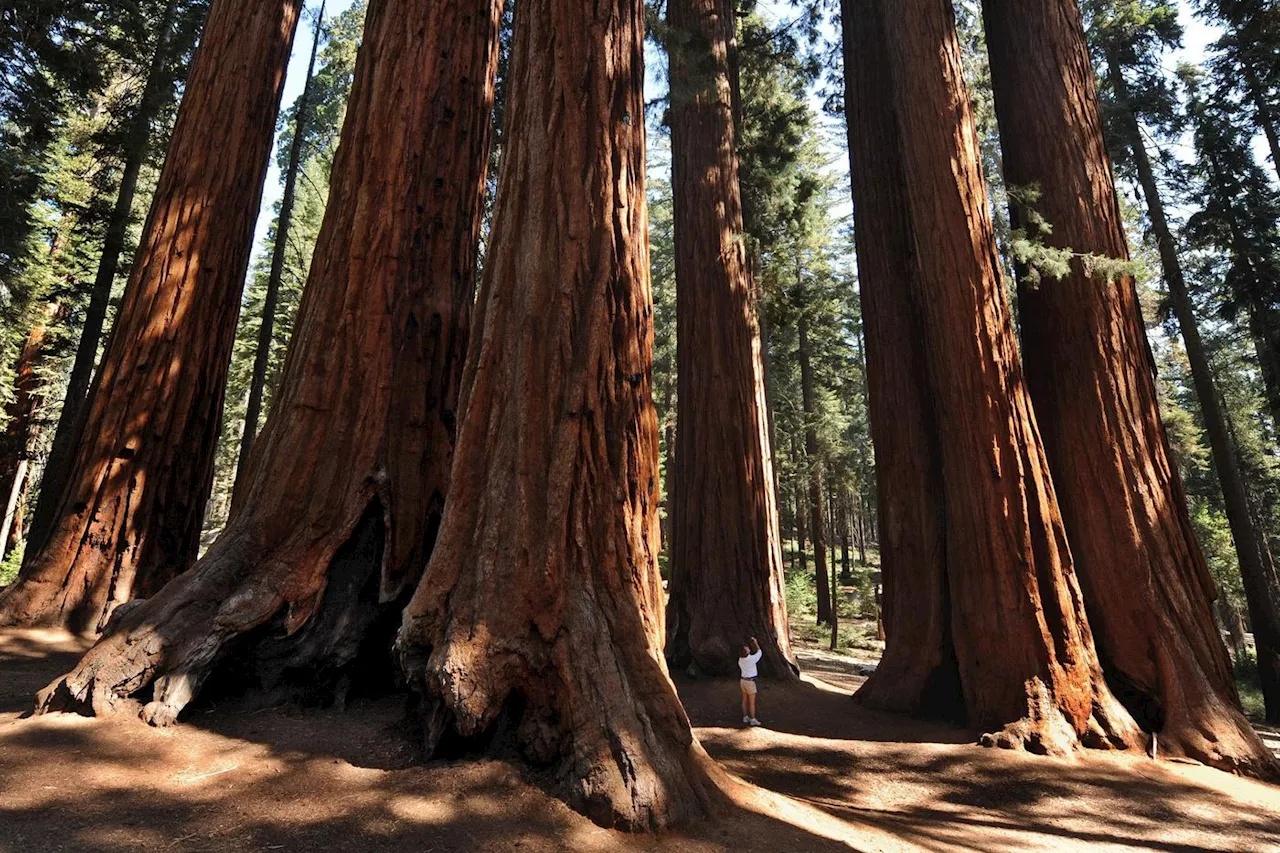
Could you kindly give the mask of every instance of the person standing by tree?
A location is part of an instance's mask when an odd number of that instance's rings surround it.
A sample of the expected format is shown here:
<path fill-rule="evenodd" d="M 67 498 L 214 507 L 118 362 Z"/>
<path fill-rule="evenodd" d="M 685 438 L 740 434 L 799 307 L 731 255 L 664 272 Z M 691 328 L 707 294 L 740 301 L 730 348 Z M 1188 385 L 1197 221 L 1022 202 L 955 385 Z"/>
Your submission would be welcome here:
<path fill-rule="evenodd" d="M 756 680 L 758 676 L 758 664 L 763 655 L 759 643 L 755 637 L 751 637 L 748 645 L 742 646 L 738 664 L 740 671 L 740 688 L 742 697 L 743 723 L 752 726 L 762 725 L 756 717 L 756 699 L 758 691 Z"/>

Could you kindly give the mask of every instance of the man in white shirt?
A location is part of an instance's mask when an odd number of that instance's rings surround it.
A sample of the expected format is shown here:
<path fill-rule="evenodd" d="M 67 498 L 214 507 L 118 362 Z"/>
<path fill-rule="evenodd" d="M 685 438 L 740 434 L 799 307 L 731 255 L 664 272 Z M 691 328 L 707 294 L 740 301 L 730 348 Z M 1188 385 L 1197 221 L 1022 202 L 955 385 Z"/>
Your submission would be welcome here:
<path fill-rule="evenodd" d="M 743 723 L 750 726 L 758 726 L 762 724 L 756 717 L 756 705 L 758 669 L 757 665 L 763 655 L 756 637 L 751 637 L 749 641 L 750 645 L 741 647 L 738 663 L 740 670 L 740 687 L 742 699 Z"/>

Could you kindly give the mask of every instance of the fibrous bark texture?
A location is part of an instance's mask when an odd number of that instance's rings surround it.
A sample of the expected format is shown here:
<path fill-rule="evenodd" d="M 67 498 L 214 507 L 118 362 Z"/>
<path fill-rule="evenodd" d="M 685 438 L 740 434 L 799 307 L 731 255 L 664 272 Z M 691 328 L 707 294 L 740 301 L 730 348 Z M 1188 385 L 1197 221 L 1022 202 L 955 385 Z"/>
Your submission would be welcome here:
<path fill-rule="evenodd" d="M 1103 665 L 1127 689 L 1116 689 L 1139 721 L 1149 716 L 1159 731 L 1159 748 L 1232 770 L 1270 767 L 1272 758 L 1240 711 L 1231 666 L 1213 617 L 1214 585 L 1196 541 L 1159 413 L 1149 350 L 1133 277 L 1093 273 L 1077 258 L 1068 276 L 1036 286 L 1019 282 L 1024 362 L 1075 564 Z M 1052 226 L 1042 230 L 1021 203 L 1011 207 L 1011 222 L 1052 246 L 1128 261 L 1127 245 L 1102 131 L 1094 79 L 1077 0 L 1053 0 L 1032 4 L 1008 0 L 985 0 L 984 9 L 996 109 L 1000 124 L 1005 180 L 1014 187 L 1036 187 L 1039 193 L 1023 202 Z"/>
<path fill-rule="evenodd" d="M 173 721 L 233 642 L 237 659 L 253 663 L 264 686 L 333 674 L 356 657 L 373 624 L 414 586 L 429 556 L 446 494 L 474 278 L 497 54 L 499 0 L 459 0 L 429 4 L 406 0 L 371 2 L 346 120 L 334 165 L 331 195 L 273 413 L 253 449 L 244 499 L 204 558 L 155 596 L 123 615 L 119 626 L 37 699 L 41 710 L 88 703 L 99 714 L 154 681 L 154 699 L 144 708 L 144 718 L 159 725 Z M 381 653 L 390 655 L 390 627 Z"/>
<path fill-rule="evenodd" d="M 734 5 L 726 0 L 674 0 L 669 5 L 672 102 L 671 111 L 677 298 L 678 403 L 670 553 L 671 582 L 667 614 L 667 657 L 675 667 L 695 663 L 702 672 L 736 675 L 736 661 L 749 636 L 756 636 L 764 653 L 764 673 L 793 679 L 796 669 L 790 646 L 783 582 L 781 550 L 759 332 L 742 221 L 729 60 L 734 40 Z"/>
<path fill-rule="evenodd" d="M 842 9 L 844 40 L 846 109 L 854 205 L 860 295 L 865 332 L 869 419 L 875 454 L 881 563 L 883 576 L 883 620 L 887 641 L 880 665 L 857 694 L 857 700 L 875 708 L 911 713 L 956 714 L 961 708 L 957 669 L 951 641 L 950 606 L 947 590 L 943 482 L 919 312 L 911 297 L 911 228 L 882 26 L 875 0 L 843 0 Z"/>
<path fill-rule="evenodd" d="M 1139 736 L 1131 717 L 1107 689 L 1094 648 L 1042 445 L 1021 372 L 1012 323 L 999 272 L 973 117 L 964 81 L 953 13 L 949 0 L 909 0 L 891 5 L 880 3 L 911 227 L 914 273 L 909 280 L 921 318 L 943 478 L 944 530 L 953 641 L 970 724 L 997 732 L 983 741 L 1040 752 L 1062 752 L 1077 746 L 1124 747 Z"/>
<path fill-rule="evenodd" d="M 430 567 L 406 610 L 398 644 L 404 670 L 421 698 L 426 746 L 434 754 L 509 733 L 527 762 L 549 769 L 563 798 L 601 825 L 639 830 L 662 827 L 706 811 L 712 795 L 707 758 L 697 743 L 663 661 L 663 593 L 657 568 L 659 487 L 657 421 L 651 397 L 652 325 L 645 209 L 642 62 L 644 6 L 640 0 L 519 0 L 509 81 L 506 140 L 491 240 L 465 379 L 464 409 L 446 514 Z"/>
<path fill-rule="evenodd" d="M 205 504 L 210 488 L 230 353 L 284 77 L 301 0 L 215 0 L 187 85 L 136 260 L 112 335 L 88 399 L 74 455 L 48 536 L 28 554 L 18 581 L 0 600 L 0 624 L 63 624 L 75 631 L 98 632 L 118 604 L 151 594 L 195 559 Z"/>
<path fill-rule="evenodd" d="M 1132 108 L 1123 69 L 1117 54 L 1108 55 L 1108 77 L 1122 108 L 1121 117 L 1145 199 L 1175 317 L 1181 331 L 1216 470 L 1223 494 L 1224 506 L 1238 556 L 1251 625 L 1255 637 L 1257 660 L 1268 722 L 1280 723 L 1280 571 L 1254 520 L 1229 423 L 1218 395 L 1209 358 L 1200 332 L 1175 241 L 1163 205 L 1155 173 L 1144 143 L 1137 117 Z"/>

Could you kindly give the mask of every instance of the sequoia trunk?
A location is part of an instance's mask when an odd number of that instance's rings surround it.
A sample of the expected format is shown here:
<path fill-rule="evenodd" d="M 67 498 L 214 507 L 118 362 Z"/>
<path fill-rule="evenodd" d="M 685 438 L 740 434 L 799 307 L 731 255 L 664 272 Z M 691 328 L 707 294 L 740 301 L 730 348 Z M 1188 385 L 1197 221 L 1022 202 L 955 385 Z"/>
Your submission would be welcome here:
<path fill-rule="evenodd" d="M 662 827 L 706 811 L 712 795 L 709 761 L 697 743 L 663 662 L 663 594 L 657 567 L 659 490 L 657 421 L 652 401 L 652 326 L 644 193 L 643 4 L 640 0 L 519 0 L 506 102 L 507 134 L 492 233 L 466 372 L 464 406 L 446 515 L 429 569 L 407 609 L 398 642 L 405 672 L 420 695 L 426 745 L 431 753 L 479 746 L 504 731 L 530 763 L 545 768 L 569 803 L 602 825 L 639 830 Z"/>
<path fill-rule="evenodd" d="M 883 619 L 887 639 L 883 659 L 856 697 L 861 703 L 885 710 L 962 716 L 957 667 L 950 632 L 950 603 L 947 590 L 943 482 L 937 435 L 918 309 L 911 298 L 911 222 L 906 205 L 906 190 L 879 0 L 842 0 L 846 93 L 846 111 L 855 215 L 855 233 L 862 313 L 865 327 L 869 422 L 875 454 L 881 563 Z"/>
<path fill-rule="evenodd" d="M 764 654 L 765 672 L 779 678 L 793 678 L 796 668 L 790 648 L 782 573 L 782 559 L 759 334 L 742 220 L 729 59 L 734 43 L 734 5 L 726 0 L 672 0 L 668 7 L 670 30 L 672 159 L 677 300 L 677 415 L 666 654 L 674 667 L 693 663 L 705 673 L 736 674 L 736 659 L 748 636 L 756 636 Z"/>
<path fill-rule="evenodd" d="M 301 0 L 215 0 L 194 62 L 135 264 L 102 365 L 86 403 L 73 458 L 47 537 L 28 554 L 17 583 L 0 600 L 0 622 L 11 624 L 59 624 L 81 632 L 100 631 L 116 605 L 151 594 L 195 559 L 205 504 L 210 489 L 229 358 L 284 76 Z"/>
<path fill-rule="evenodd" d="M 123 614 L 116 629 L 37 699 L 42 710 L 87 703 L 99 714 L 154 681 L 154 699 L 143 710 L 149 723 L 173 722 L 231 644 L 264 686 L 273 687 L 291 675 L 302 684 L 325 688 L 368 646 L 386 657 L 401 605 L 422 572 L 439 525 L 448 479 L 474 280 L 497 56 L 499 0 L 422 3 L 411 0 L 374 0 L 369 7 L 347 115 L 334 165 L 331 195 L 273 412 L 254 448 L 242 502 L 203 559 L 152 598 Z"/>
<path fill-rule="evenodd" d="M 1132 745 L 1138 734 L 1131 718 L 1109 692 L 1095 652 L 1043 448 L 1021 372 L 1012 322 L 1002 285 L 974 121 L 964 79 L 950 0 L 907 0 L 882 13 L 914 252 L 914 275 L 909 279 L 921 317 L 943 476 L 947 572 L 953 639 L 970 724 L 999 732 L 983 741 L 1040 752 L 1066 751 L 1079 743 L 1100 747 Z"/>
<path fill-rule="evenodd" d="M 29 473 L 29 449 L 36 430 L 34 418 L 43 398 L 44 383 L 38 371 L 48 340 L 49 326 L 58 320 L 63 312 L 57 305 L 47 305 L 45 316 L 32 327 L 19 353 L 15 371 L 14 397 L 4 411 L 6 431 L 0 438 L 0 505 L 3 516 L 0 522 L 0 561 L 7 551 L 11 532 L 16 524 L 20 528 L 22 523 L 18 515 L 18 509 Z"/>
<path fill-rule="evenodd" d="M 1269 754 L 1240 711 L 1230 663 L 1213 617 L 1214 585 L 1194 535 L 1183 490 L 1160 418 L 1149 349 L 1134 280 L 1130 275 L 1097 273 L 1076 258 L 1067 277 L 1037 286 L 1019 281 L 1023 359 L 1071 549 L 1104 669 L 1136 719 L 1161 718 L 1160 749 L 1229 769 L 1259 769 L 1272 763 Z M 1038 187 L 1038 198 L 1011 206 L 1011 223 L 1051 246 L 1127 262 L 1128 250 L 1103 135 L 1094 79 L 1077 0 L 1048 0 L 1034 5 L 1010 0 L 985 0 L 984 12 L 1006 183 L 1014 187 Z"/>
<path fill-rule="evenodd" d="M 127 239 L 139 178 L 152 150 L 152 125 L 176 95 L 175 81 L 170 71 L 175 53 L 188 50 L 191 45 L 172 32 L 179 0 L 169 0 L 157 30 L 156 43 L 143 92 L 131 122 L 116 200 L 107 221 L 102 250 L 96 271 L 53 439 L 41 479 L 41 485 L 32 519 L 28 551 L 43 547 L 53 526 L 61 520 L 58 516 L 68 475 L 85 414 L 85 405 L 101 340 L 111 295 Z M 186 30 L 193 40 L 199 27 L 192 26 Z"/>
<path fill-rule="evenodd" d="M 1223 493 L 1225 509 L 1238 557 L 1257 653 L 1257 658 L 1268 722 L 1280 722 L 1280 574 L 1253 520 L 1230 429 L 1217 392 L 1208 357 L 1200 333 L 1175 242 L 1167 220 L 1154 173 L 1135 114 L 1128 106 L 1128 88 L 1119 59 L 1113 56 L 1108 57 L 1108 77 L 1121 107 L 1121 117 L 1144 195 L 1173 309 L 1181 332 L 1216 471 Z"/>
<path fill-rule="evenodd" d="M 266 382 L 266 375 L 273 338 L 273 332 L 296 196 L 297 179 L 301 168 L 304 142 L 308 123 L 316 63 L 323 35 L 325 5 L 322 1 L 317 15 L 313 41 L 303 89 L 296 102 L 294 123 L 282 195 L 276 225 L 272 257 L 264 299 L 236 470 L 235 484 L 243 481 L 256 437 Z"/>

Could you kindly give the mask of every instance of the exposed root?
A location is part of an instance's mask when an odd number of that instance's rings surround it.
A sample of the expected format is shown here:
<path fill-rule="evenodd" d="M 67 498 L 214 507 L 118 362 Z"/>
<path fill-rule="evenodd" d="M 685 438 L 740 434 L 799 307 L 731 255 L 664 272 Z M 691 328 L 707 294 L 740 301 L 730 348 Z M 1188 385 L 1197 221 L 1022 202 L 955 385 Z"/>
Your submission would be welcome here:
<path fill-rule="evenodd" d="M 127 699 L 153 689 L 139 716 L 152 726 L 172 726 L 224 660 L 235 662 L 253 685 L 270 689 L 290 680 L 310 684 L 338 682 L 342 670 L 357 659 L 371 627 L 391 606 L 380 604 L 377 596 L 384 527 L 381 506 L 374 500 L 349 539 L 328 561 L 292 565 L 276 560 L 249 559 L 263 550 L 235 531 L 221 538 L 202 560 L 151 599 L 116 613 L 112 631 L 85 654 L 75 668 L 36 694 L 35 714 L 69 710 L 103 717 L 119 712 Z"/>

